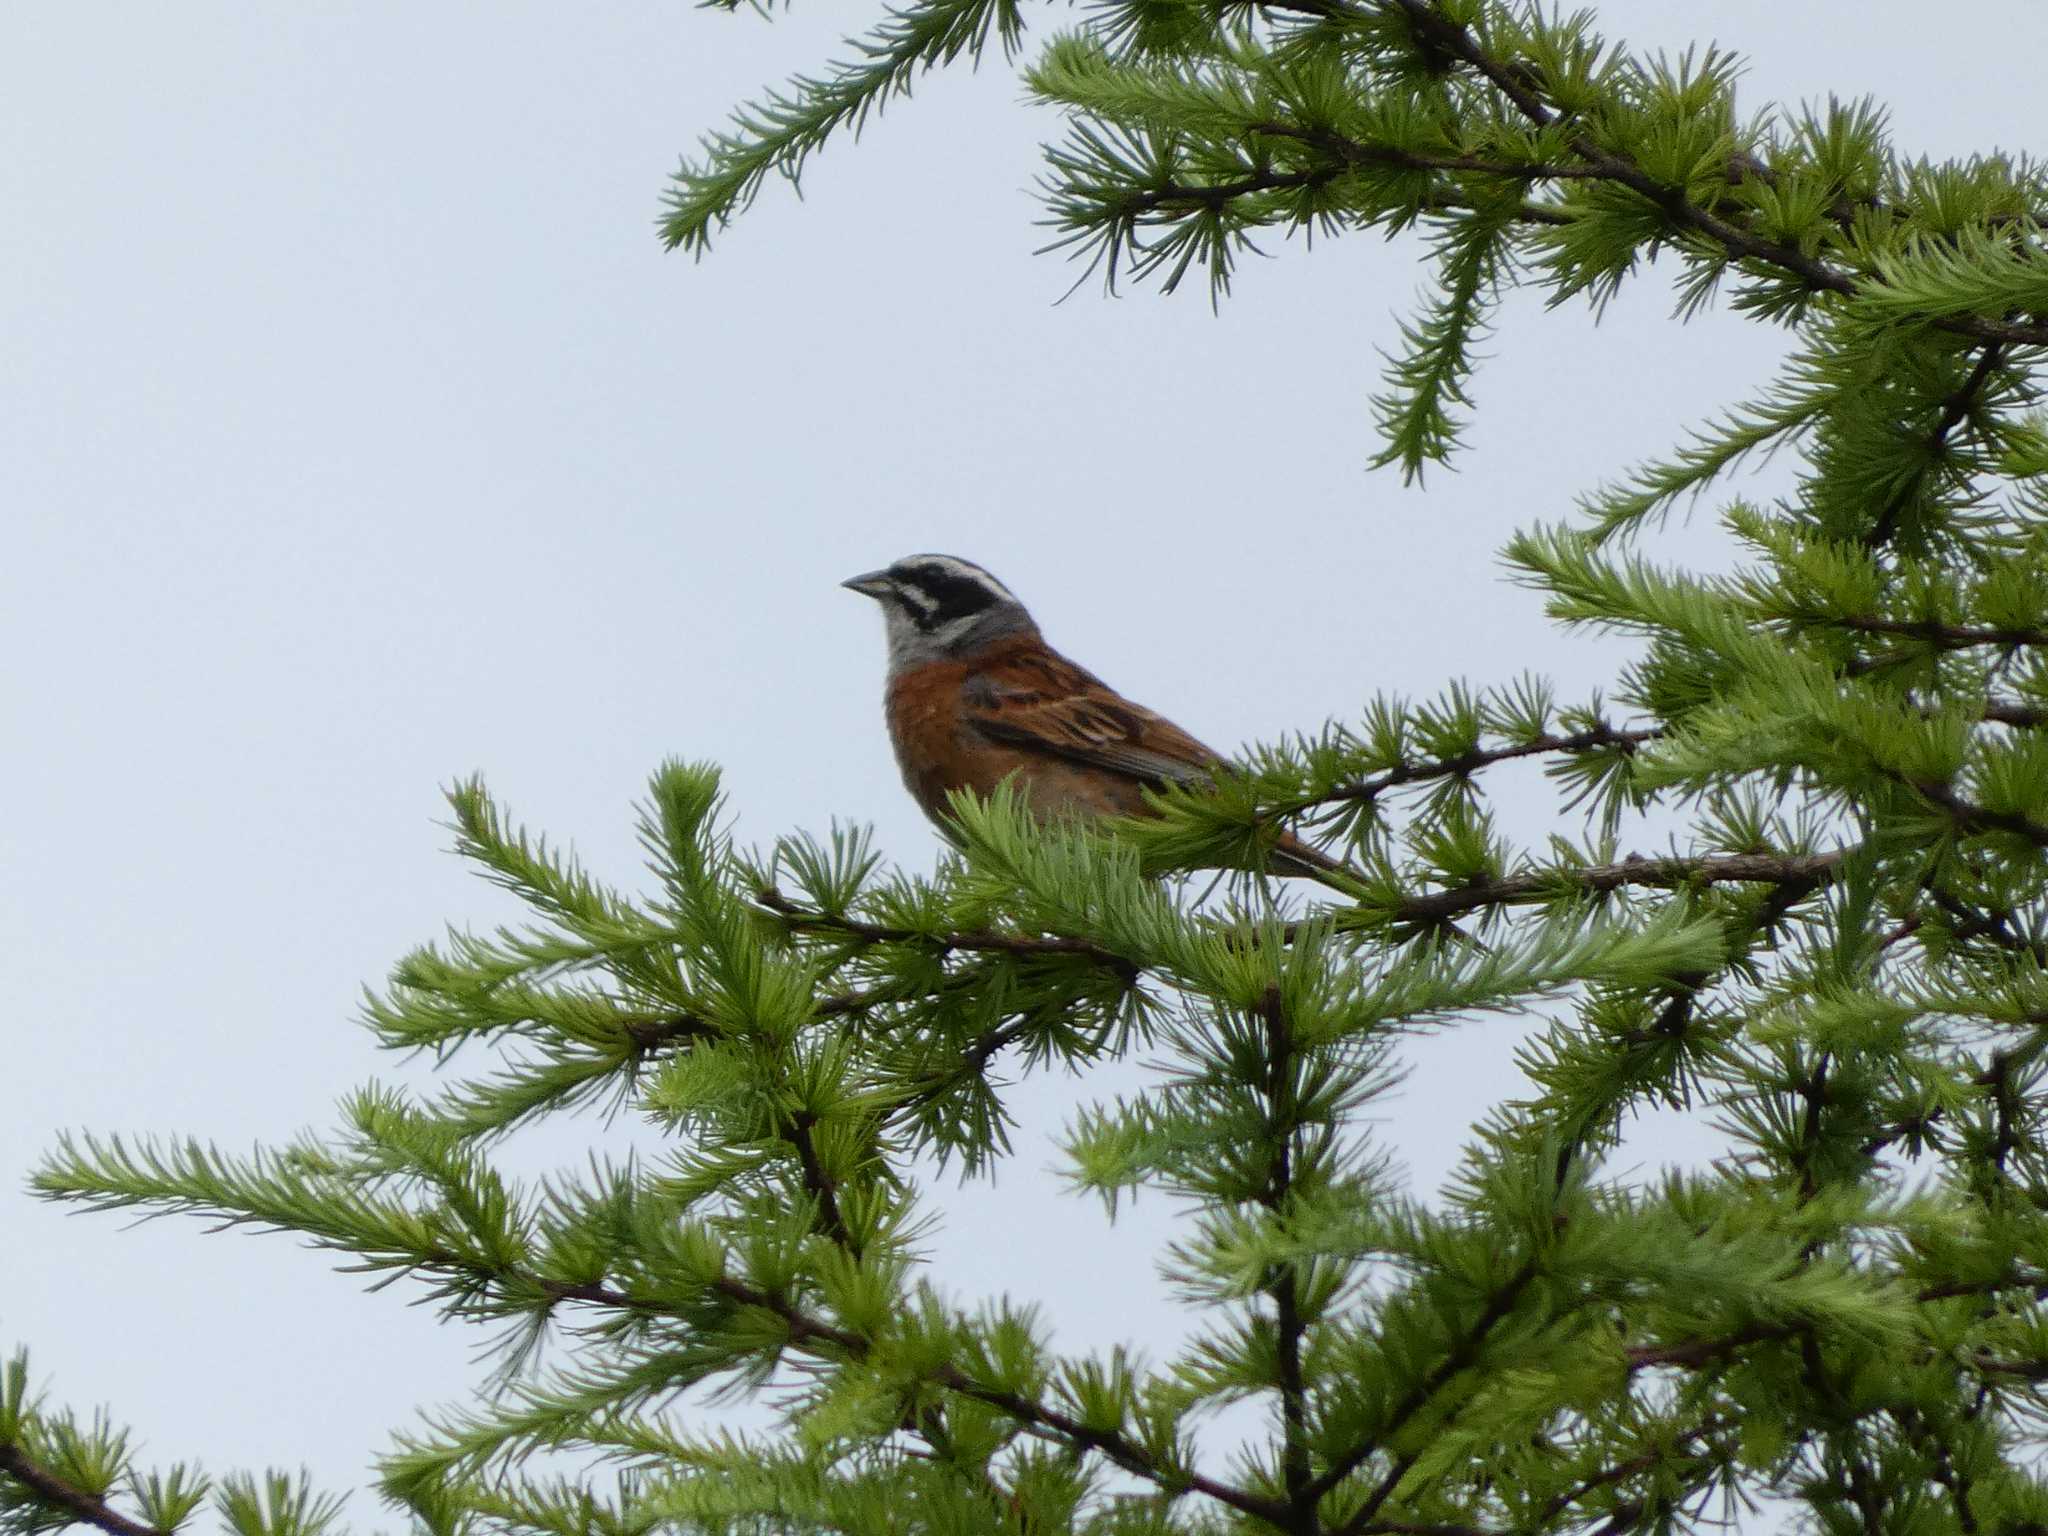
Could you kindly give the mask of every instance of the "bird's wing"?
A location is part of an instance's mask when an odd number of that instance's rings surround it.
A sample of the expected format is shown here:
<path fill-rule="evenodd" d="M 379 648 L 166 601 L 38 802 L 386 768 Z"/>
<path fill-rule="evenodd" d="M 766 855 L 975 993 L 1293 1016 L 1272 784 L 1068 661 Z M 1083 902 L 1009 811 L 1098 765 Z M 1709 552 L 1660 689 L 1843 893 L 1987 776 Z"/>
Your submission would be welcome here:
<path fill-rule="evenodd" d="M 965 720 L 994 742 L 1101 768 L 1146 784 L 1205 783 L 1220 756 L 1159 715 L 1122 697 L 1083 668 L 1050 651 L 1008 655 L 970 673 L 962 685 Z"/>

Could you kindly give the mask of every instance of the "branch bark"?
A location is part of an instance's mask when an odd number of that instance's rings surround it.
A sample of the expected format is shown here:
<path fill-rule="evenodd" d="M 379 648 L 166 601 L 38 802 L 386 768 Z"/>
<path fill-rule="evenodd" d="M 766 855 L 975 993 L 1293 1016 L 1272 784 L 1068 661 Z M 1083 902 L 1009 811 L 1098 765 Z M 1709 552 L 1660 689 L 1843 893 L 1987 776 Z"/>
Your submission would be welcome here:
<path fill-rule="evenodd" d="M 31 1459 L 19 1445 L 0 1443 L 0 1476 L 11 1477 L 42 1501 L 67 1511 L 78 1521 L 94 1526 L 112 1536 L 172 1536 L 169 1532 L 122 1515 L 99 1497 L 79 1488 Z"/>
<path fill-rule="evenodd" d="M 1527 872 L 1401 899 L 1389 915 L 1397 921 L 1437 923 L 1485 908 L 1545 901 L 1572 889 L 1601 894 L 1630 886 L 1673 887 L 1690 884 L 1755 883 L 1815 887 L 1829 880 L 1849 850 L 1837 849 L 1818 854 L 1788 856 L 1749 854 L 1681 858 L 1630 858 L 1615 864 Z"/>

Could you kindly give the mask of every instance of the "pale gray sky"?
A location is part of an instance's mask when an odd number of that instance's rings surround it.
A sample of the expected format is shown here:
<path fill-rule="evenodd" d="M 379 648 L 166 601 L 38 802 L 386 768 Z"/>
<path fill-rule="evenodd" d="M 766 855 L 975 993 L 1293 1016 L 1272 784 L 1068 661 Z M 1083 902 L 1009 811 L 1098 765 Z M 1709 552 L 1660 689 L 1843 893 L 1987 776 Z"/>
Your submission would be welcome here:
<path fill-rule="evenodd" d="M 1220 747 L 1356 714 L 1369 695 L 1548 671 L 1570 698 L 1610 679 L 1625 648 L 1559 633 L 1497 572 L 1496 547 L 1765 377 L 1782 338 L 1720 315 L 1680 330 L 1660 277 L 1629 290 L 1601 325 L 1519 302 L 1494 340 L 1463 467 L 1417 490 L 1365 470 L 1379 361 L 1421 280 L 1415 242 L 1352 238 L 1249 263 L 1218 317 L 1199 295 L 1060 298 L 1074 271 L 1033 251 L 1038 138 L 1057 129 L 1000 67 L 939 77 L 813 164 L 802 204 L 777 184 L 701 266 L 661 253 L 652 229 L 666 172 L 729 105 L 824 58 L 861 7 L 808 8 L 772 24 L 665 3 L 135 7 L 13 0 L 0 31 L 0 646 L 4 646 L 0 915 L 13 950 L 0 1191 L 0 1350 L 22 1340 L 65 1400 L 112 1403 L 156 1459 L 310 1466 L 329 1487 L 353 1487 L 390 1430 L 477 1380 L 465 1337 L 279 1237 L 206 1236 L 193 1224 L 68 1217 L 19 1193 L 60 1128 L 193 1133 L 236 1149 L 326 1123 L 339 1093 L 391 1068 L 353 1021 L 361 985 L 446 922 L 497 922 L 510 910 L 446 856 L 437 785 L 478 768 L 516 811 L 624 881 L 638 873 L 627 806 L 664 755 L 721 760 L 742 839 L 863 820 L 897 861 L 928 868 L 937 845 L 899 787 L 878 722 L 881 640 L 872 608 L 834 583 L 913 549 L 946 549 L 987 563 L 1033 606 L 1055 643 Z M 1639 0 L 1604 7 L 1606 31 L 1669 46 L 1712 38 L 1751 56 L 1744 102 L 1875 93 L 1914 154 L 2046 148 L 2037 78 L 2048 22 L 2038 0 L 1842 4 Z M 1148 1264 L 1159 1212 L 1111 1231 L 1046 1176 L 1044 1142 L 1088 1088 L 1053 1079 L 1024 1094 L 1033 1142 L 990 1199 L 950 1196 L 936 1266 L 957 1291 L 1043 1298 L 1066 1343 L 1169 1342 Z M 1387 1129 L 1423 1189 L 1440 1179 L 1484 1093 L 1512 1086 L 1503 1028 L 1432 1041 Z M 555 1134 L 535 1161 L 572 1160 L 608 1134 L 594 1120 Z M 367 1496 L 351 1506 L 357 1527 L 388 1523 Z"/>

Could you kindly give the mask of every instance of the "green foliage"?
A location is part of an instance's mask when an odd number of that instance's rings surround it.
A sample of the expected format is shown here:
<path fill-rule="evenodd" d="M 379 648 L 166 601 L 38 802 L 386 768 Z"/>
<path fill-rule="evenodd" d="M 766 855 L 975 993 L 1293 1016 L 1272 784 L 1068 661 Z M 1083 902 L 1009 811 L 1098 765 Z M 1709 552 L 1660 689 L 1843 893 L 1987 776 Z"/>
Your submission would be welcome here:
<path fill-rule="evenodd" d="M 383 1467 L 384 1495 L 427 1531 L 1287 1532 L 1297 1536 L 1513 1536 L 1690 1529 L 1726 1498 L 1747 1516 L 1869 1532 L 2048 1529 L 2038 1454 L 2048 1354 L 2048 429 L 2035 408 L 2048 324 L 2040 171 L 2010 157 L 1937 165 L 1902 158 L 1868 104 L 1741 118 L 1728 53 L 1647 59 L 1605 44 L 1588 19 L 1478 0 L 1324 0 L 1284 6 L 1113 0 L 1085 11 L 1025 69 L 1030 95 L 1062 115 L 1044 186 L 1055 244 L 1115 281 L 1205 279 L 1214 302 L 1258 234 L 1422 231 L 1437 272 L 1375 403 L 1383 462 L 1416 476 L 1458 444 L 1480 337 L 1514 286 L 1600 306 L 1654 258 L 1677 265 L 1682 314 L 1719 301 L 1793 336 L 1783 376 L 1505 554 L 1560 622 L 1622 632 L 1640 647 L 1608 696 L 1566 705 L 1538 678 L 1378 702 L 1115 826 L 1036 825 L 1010 794 L 956 801 L 958 854 L 927 878 L 888 867 L 855 831 L 736 850 L 708 766 L 665 765 L 638 811 L 648 890 L 615 891 L 518 826 L 475 781 L 450 791 L 457 851 L 522 907 L 523 926 L 451 935 L 404 958 L 364 1010 L 381 1043 L 452 1069 L 432 1096 L 358 1090 L 335 1133 L 236 1158 L 195 1142 L 73 1138 L 35 1176 L 49 1199 L 288 1230 L 499 1334 L 500 1390 L 403 1433 Z M 954 1297 L 926 1266 L 921 1191 L 936 1174 L 991 1180 L 1008 1160 L 1013 1080 L 1136 1059 L 1145 1073 L 1077 1108 L 1062 1140 L 1066 1183 L 1109 1208 L 1149 1191 L 1184 1217 L 1159 1264 L 1190 1313 L 1186 1338 L 1160 1359 L 1065 1350 L 1023 1299 Z M 1014 5 L 937 0 L 892 11 L 843 64 L 750 108 L 677 180 L 667 238 L 696 249 L 759 189 L 935 66 L 1020 42 Z M 135 1473 L 121 1433 L 36 1406 L 17 1362 L 0 1403 L 0 1520 L 25 1533 L 85 1520 L 128 1536 L 176 1529 L 208 1498 L 231 1527 L 313 1536 L 334 1512 L 302 1485 Z M 1522 1013 L 1524 1097 L 1475 1110 L 1465 1162 L 1441 1196 L 1410 1189 L 1372 1120 L 1416 1033 L 1482 1030 Z M 1750 455 L 1782 449 L 1799 465 L 1784 503 L 1721 509 L 1745 563 L 1721 575 L 1673 569 L 1650 549 L 1664 515 Z M 662 1150 L 522 1183 L 498 1168 L 497 1144 L 537 1118 L 598 1105 L 646 1123 Z M 1637 1116 L 1706 1116 L 1729 1148 L 1711 1169 L 1646 1176 L 1609 1157 Z M 1289 904 L 1260 871 L 1287 826 L 1344 853 L 1317 905 Z M 1534 764 L 1556 789 L 1557 821 L 1529 842 L 1495 816 L 1490 786 Z M 774 1428 L 742 1438 L 696 1410 L 715 1391 L 768 1403 Z M 1218 1409 L 1249 1402 L 1264 1416 L 1234 1455 L 1203 1436 Z M 1220 897 L 1189 870 L 1234 871 Z"/>
<path fill-rule="evenodd" d="M 104 1412 L 83 1423 L 73 1412 L 48 1408 L 31 1389 L 27 1353 L 18 1350 L 0 1369 L 0 1530 L 18 1536 L 62 1530 L 86 1520 L 121 1536 L 176 1529 L 209 1504 L 224 1526 L 242 1536 L 321 1536 L 335 1527 L 340 1501 L 314 1494 L 304 1479 L 271 1471 L 260 1488 L 252 1478 L 234 1475 L 215 1484 L 195 1468 L 180 1463 L 160 1472 L 135 1467 L 127 1433 L 114 1427 Z M 116 1512 L 116 1498 L 133 1513 Z"/>

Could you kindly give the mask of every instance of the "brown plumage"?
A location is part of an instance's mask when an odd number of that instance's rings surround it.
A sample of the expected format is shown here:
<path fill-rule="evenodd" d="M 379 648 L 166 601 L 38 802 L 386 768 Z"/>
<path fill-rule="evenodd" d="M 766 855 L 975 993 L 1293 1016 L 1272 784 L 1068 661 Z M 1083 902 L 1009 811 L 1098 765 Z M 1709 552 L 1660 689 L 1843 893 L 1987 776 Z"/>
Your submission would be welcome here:
<path fill-rule="evenodd" d="M 844 584 L 882 603 L 891 647 L 885 717 L 906 785 L 925 813 L 943 826 L 949 791 L 966 789 L 984 797 L 1009 780 L 1037 817 L 1148 815 L 1144 791 L 1173 784 L 1206 785 L 1223 758 L 1163 716 L 1128 699 L 1047 645 L 1031 617 L 1001 583 L 980 568 L 950 556 L 913 556 Z M 1353 873 L 1291 835 L 1283 834 L 1270 860 L 1277 873 L 1313 875 Z"/>

